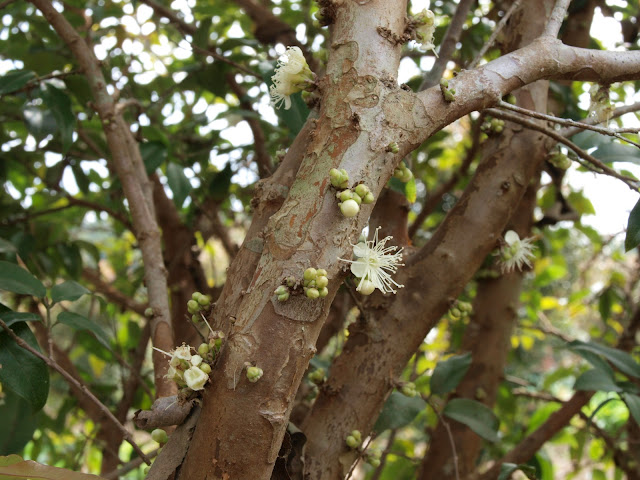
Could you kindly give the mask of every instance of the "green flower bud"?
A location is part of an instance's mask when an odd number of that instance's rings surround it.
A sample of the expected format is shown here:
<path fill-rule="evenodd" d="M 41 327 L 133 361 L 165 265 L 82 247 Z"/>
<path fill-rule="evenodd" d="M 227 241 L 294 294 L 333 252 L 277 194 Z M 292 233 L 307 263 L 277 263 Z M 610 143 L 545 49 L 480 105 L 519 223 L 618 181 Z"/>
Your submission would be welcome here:
<path fill-rule="evenodd" d="M 327 287 L 325 287 L 319 290 L 319 294 L 320 298 L 323 298 L 327 296 L 329 292 Z"/>
<path fill-rule="evenodd" d="M 324 382 L 325 380 L 325 372 L 323 368 L 319 368 L 310 373 L 308 377 L 311 382 L 315 384 L 320 384 Z"/>
<path fill-rule="evenodd" d="M 209 374 L 211 373 L 211 367 L 208 363 L 202 362 L 198 367 L 201 371 L 208 375 Z"/>
<path fill-rule="evenodd" d="M 399 147 L 397 143 L 398 142 L 391 142 L 387 147 L 387 151 L 393 153 L 393 154 L 397 154 L 399 151 Z"/>
<path fill-rule="evenodd" d="M 415 385 L 413 382 L 408 382 L 401 387 L 401 393 L 406 396 L 409 397 L 413 397 L 417 395 L 417 393 Z"/>
<path fill-rule="evenodd" d="M 199 355 L 203 356 L 203 357 L 207 355 L 210 351 L 210 348 L 208 344 L 206 343 L 201 343 L 197 350 Z"/>
<path fill-rule="evenodd" d="M 327 271 L 324 269 L 317 269 L 317 276 L 322 276 L 326 277 L 327 275 Z"/>
<path fill-rule="evenodd" d="M 290 294 L 287 292 L 277 296 L 277 300 L 281 302 L 285 302 L 286 301 L 290 298 Z"/>
<path fill-rule="evenodd" d="M 154 313 L 153 309 L 150 307 L 149 307 L 145 309 L 144 314 L 145 316 L 149 318 L 153 317 Z"/>
<path fill-rule="evenodd" d="M 308 298 L 312 299 L 316 299 L 320 296 L 320 292 L 315 288 L 308 288 L 305 293 Z"/>
<path fill-rule="evenodd" d="M 317 275 L 317 270 L 311 267 L 306 269 L 304 273 L 303 278 L 308 281 L 315 280 Z"/>
<path fill-rule="evenodd" d="M 375 285 L 370 280 L 365 279 L 361 283 L 359 282 L 357 289 L 358 292 L 363 295 L 367 296 L 372 294 L 375 289 Z"/>
<path fill-rule="evenodd" d="M 369 204 L 374 203 L 375 199 L 375 198 L 372 192 L 369 192 L 363 197 L 362 202 L 365 204 Z"/>
<path fill-rule="evenodd" d="M 200 300 L 198 299 L 203 295 L 200 292 L 196 291 L 194 293 L 193 291 L 191 298 L 196 301 Z"/>
<path fill-rule="evenodd" d="M 462 313 L 459 308 L 455 307 L 454 307 L 449 310 L 450 317 L 453 319 L 457 319 L 461 318 L 462 314 Z"/>
<path fill-rule="evenodd" d="M 291 288 L 295 286 L 296 282 L 296 281 L 295 277 L 291 276 L 287 277 L 286 280 L 285 279 L 287 286 Z"/>
<path fill-rule="evenodd" d="M 355 193 L 361 197 L 362 198 L 366 196 L 366 194 L 370 192 L 370 189 L 364 184 L 360 184 L 355 187 Z"/>
<path fill-rule="evenodd" d="M 349 434 L 352 436 L 359 442 L 363 441 L 362 440 L 361 434 L 359 430 L 354 430 Z"/>
<path fill-rule="evenodd" d="M 405 183 L 409 182 L 413 177 L 413 174 L 411 170 L 405 167 L 404 171 L 403 169 L 401 181 Z"/>
<path fill-rule="evenodd" d="M 316 279 L 316 287 L 319 288 L 323 288 L 327 286 L 329 282 L 327 277 L 325 276 L 321 276 L 319 275 Z"/>
<path fill-rule="evenodd" d="M 247 368 L 247 370 L 246 375 L 248 380 L 253 383 L 257 382 L 263 375 L 263 371 L 260 367 L 251 366 Z"/>
<path fill-rule="evenodd" d="M 441 78 L 440 81 L 440 87 L 445 89 L 448 88 L 448 80 L 444 79 L 446 78 Z"/>
<path fill-rule="evenodd" d="M 330 170 L 330 179 L 331 183 L 335 188 L 339 187 L 341 183 L 343 183 L 344 179 L 342 173 L 337 169 L 334 168 Z"/>
<path fill-rule="evenodd" d="M 554 166 L 560 169 L 565 170 L 571 166 L 571 160 L 564 154 L 560 152 L 556 152 L 547 160 Z"/>
<path fill-rule="evenodd" d="M 381 460 L 378 458 L 369 458 L 366 460 L 372 467 L 377 468 L 381 464 Z"/>
<path fill-rule="evenodd" d="M 362 199 L 357 193 L 353 193 L 353 199 L 359 206 L 362 203 Z"/>
<path fill-rule="evenodd" d="M 189 313 L 193 313 L 192 314 L 198 311 L 199 311 L 199 305 L 198 301 L 192 299 L 187 302 L 187 305 Z"/>
<path fill-rule="evenodd" d="M 211 301 L 210 297 L 207 295 L 202 295 L 198 298 L 197 302 L 202 306 L 209 306 Z"/>
<path fill-rule="evenodd" d="M 347 200 L 349 200 L 353 198 L 353 192 L 350 190 L 344 190 L 338 193 L 338 199 L 343 202 Z"/>
<path fill-rule="evenodd" d="M 353 200 L 348 200 L 340 204 L 340 209 L 342 213 L 345 217 L 350 218 L 357 216 L 360 210 L 360 208 L 357 202 Z"/>
<path fill-rule="evenodd" d="M 198 324 L 202 319 L 200 314 L 193 314 L 191 318 L 192 322 Z"/>
<path fill-rule="evenodd" d="M 349 448 L 355 449 L 359 447 L 360 443 L 354 436 L 350 435 L 346 437 L 346 443 Z"/>
<path fill-rule="evenodd" d="M 288 293 L 288 291 L 287 287 L 281 285 L 277 287 L 274 292 L 277 295 L 281 295 L 287 293 Z"/>
<path fill-rule="evenodd" d="M 467 302 L 458 302 L 458 307 L 462 313 L 470 313 L 473 311 L 473 307 L 471 303 Z"/>
<path fill-rule="evenodd" d="M 163 444 L 167 443 L 168 439 L 168 436 L 166 431 L 162 429 L 156 429 L 151 432 L 151 436 L 154 441 L 162 445 Z"/>

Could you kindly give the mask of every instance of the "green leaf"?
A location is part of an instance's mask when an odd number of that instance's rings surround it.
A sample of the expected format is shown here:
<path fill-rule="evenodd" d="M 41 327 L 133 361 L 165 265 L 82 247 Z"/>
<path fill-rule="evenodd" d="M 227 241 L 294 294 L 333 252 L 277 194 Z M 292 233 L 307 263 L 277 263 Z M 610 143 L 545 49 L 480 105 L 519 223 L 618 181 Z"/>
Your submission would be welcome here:
<path fill-rule="evenodd" d="M 0 371 L 0 382 L 7 388 L 26 400 L 31 406 L 34 412 L 40 410 L 46 402 L 49 390 L 49 373 L 45 362 L 19 346 L 15 342 L 3 329 L 0 333 L 0 363 L 2 367 Z M 18 322 L 10 327 L 15 334 L 36 350 L 40 350 L 35 337 L 25 322 Z"/>
<path fill-rule="evenodd" d="M 44 101 L 51 111 L 54 117 L 61 137 L 63 153 L 67 153 L 73 142 L 73 134 L 75 129 L 76 119 L 72 109 L 71 101 L 68 95 L 63 91 L 55 87 L 52 84 L 48 83 L 43 85 L 41 95 Z"/>
<path fill-rule="evenodd" d="M 153 173 L 167 158 L 168 153 L 166 147 L 163 143 L 156 141 L 147 142 L 139 144 L 140 153 L 144 163 L 147 174 Z"/>
<path fill-rule="evenodd" d="M 0 455 L 6 455 L 21 452 L 26 444 L 31 440 L 34 432 L 38 426 L 37 417 L 38 415 L 33 412 L 31 404 L 29 402 L 12 391 L 7 389 L 4 393 L 3 402 L 0 406 L 0 418 L 2 418 L 2 428 L 0 428 Z M 0 457 L 0 466 L 5 466 L 11 464 L 13 456 L 9 457 Z M 20 457 L 17 458 L 22 461 Z"/>
<path fill-rule="evenodd" d="M 50 110 L 46 110 L 36 107 L 26 107 L 23 111 L 24 120 L 28 130 L 37 139 L 41 139 L 50 134 L 52 135 L 58 132 L 58 128 L 55 117 Z"/>
<path fill-rule="evenodd" d="M 99 342 L 108 349 L 111 350 L 110 342 L 108 337 L 104 331 L 96 324 L 89 319 L 79 314 L 65 311 L 60 313 L 57 318 L 58 322 L 66 325 L 76 330 L 88 331 L 88 332 L 92 333 Z"/>
<path fill-rule="evenodd" d="M 609 141 L 611 142 L 601 144 L 591 155 L 605 163 L 608 164 L 616 162 L 623 162 L 640 163 L 640 150 L 630 145 L 623 144 L 615 141 Z"/>
<path fill-rule="evenodd" d="M 628 251 L 640 245 L 640 199 L 635 205 L 630 213 L 628 220 L 626 233 L 625 240 L 625 251 L 629 252 Z"/>
<path fill-rule="evenodd" d="M 54 467 L 37 463 L 30 460 L 13 463 L 14 459 L 12 457 L 10 465 L 4 466 L 0 466 L 0 475 L 5 476 L 0 478 L 9 478 L 24 479 L 28 478 L 34 480 L 99 480 L 104 477 L 99 477 L 95 475 L 76 472 L 62 468 Z"/>
<path fill-rule="evenodd" d="M 41 319 L 39 315 L 34 313 L 26 312 L 14 312 L 10 310 L 5 311 L 0 311 L 0 319 L 10 326 L 18 322 L 36 321 L 40 321 Z"/>
<path fill-rule="evenodd" d="M 629 410 L 631 417 L 635 420 L 636 424 L 640 426 L 640 397 L 634 394 L 622 393 L 621 396 L 623 400 L 627 406 Z"/>
<path fill-rule="evenodd" d="M 526 475 L 528 479 L 534 480 L 537 478 L 535 468 L 532 466 L 524 464 L 522 465 L 518 465 L 510 463 L 505 463 L 501 465 L 500 473 L 497 480 L 508 480 L 512 474 L 519 470 L 520 470 Z"/>
<path fill-rule="evenodd" d="M 14 71 L 11 71 L 0 77 L 0 95 L 2 95 L 13 92 L 20 89 L 35 77 L 35 73 L 27 70 L 18 70 Z"/>
<path fill-rule="evenodd" d="M 221 202 L 228 197 L 229 188 L 231 184 L 231 179 L 234 173 L 232 170 L 230 163 L 227 163 L 222 171 L 215 174 L 210 181 L 208 189 L 211 197 L 218 202 Z"/>
<path fill-rule="evenodd" d="M 386 401 L 374 427 L 374 431 L 379 434 L 388 429 L 400 428 L 410 423 L 426 406 L 426 402 L 418 397 L 408 397 L 395 390 Z"/>
<path fill-rule="evenodd" d="M 51 297 L 54 303 L 56 303 L 65 300 L 74 301 L 86 294 L 91 292 L 83 286 L 74 281 L 66 281 L 56 285 L 51 290 Z"/>
<path fill-rule="evenodd" d="M 90 181 L 88 177 L 84 172 L 80 165 L 77 163 L 71 164 L 71 169 L 73 173 L 76 183 L 81 192 L 85 195 L 89 193 L 89 189 Z"/>
<path fill-rule="evenodd" d="M 454 390 L 458 385 L 465 375 L 469 368 L 472 360 L 470 352 L 465 354 L 453 356 L 444 361 L 442 361 L 437 364 L 431 377 L 430 383 L 431 393 L 438 395 L 444 395 Z"/>
<path fill-rule="evenodd" d="M 621 392 L 622 388 L 618 385 L 616 383 L 611 373 L 597 368 L 586 371 L 576 379 L 573 388 L 576 390 L 614 392 Z"/>
<path fill-rule="evenodd" d="M 181 208 L 184 202 L 192 188 L 192 186 L 189 180 L 184 173 L 184 169 L 179 165 L 175 163 L 169 163 L 167 167 L 167 178 L 168 184 L 173 193 L 173 201 L 178 208 Z"/>
<path fill-rule="evenodd" d="M 499 439 L 497 433 L 499 425 L 499 421 L 491 409 L 480 403 L 474 400 L 463 398 L 455 398 L 448 402 L 443 411 L 444 415 L 467 426 L 477 434 L 483 438 L 491 442 L 497 442 Z"/>
<path fill-rule="evenodd" d="M 42 299 L 46 294 L 46 289 L 40 281 L 24 269 L 10 262 L 0 261 L 0 290 L 6 290 L 14 293 L 32 295 Z"/>
<path fill-rule="evenodd" d="M 612 364 L 623 373 L 635 378 L 640 378 L 640 365 L 632 356 L 627 353 L 617 349 L 601 345 L 594 342 L 588 342 L 574 341 L 569 343 L 571 349 L 578 352 L 583 351 L 591 352 L 604 357 Z"/>

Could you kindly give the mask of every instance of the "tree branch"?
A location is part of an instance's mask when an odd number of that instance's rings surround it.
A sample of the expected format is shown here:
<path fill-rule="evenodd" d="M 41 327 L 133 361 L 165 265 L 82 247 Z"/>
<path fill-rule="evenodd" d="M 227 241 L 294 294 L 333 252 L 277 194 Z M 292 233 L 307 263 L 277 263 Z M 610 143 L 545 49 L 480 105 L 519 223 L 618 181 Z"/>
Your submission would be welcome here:
<path fill-rule="evenodd" d="M 166 271 L 164 267 L 160 234 L 155 217 L 151 187 L 139 150 L 128 126 L 121 115 L 116 113 L 115 104 L 106 87 L 106 82 L 101 70 L 101 65 L 88 45 L 61 13 L 60 14 L 48 0 L 31 0 L 70 49 L 77 60 L 86 76 L 93 95 L 96 109 L 102 121 L 112 158 L 113 165 L 120 180 L 130 208 L 135 232 L 143 257 L 146 284 L 150 306 L 153 310 L 152 327 L 152 337 L 154 345 L 162 350 L 169 351 L 174 347 L 167 291 Z M 154 351 L 155 381 L 158 395 L 163 396 L 175 393 L 176 385 L 164 377 L 169 366 L 162 354 Z"/>
<path fill-rule="evenodd" d="M 517 9 L 520 6 L 521 0 L 515 0 L 510 6 L 509 8 L 496 26 L 489 39 L 485 43 L 481 49 L 473 60 L 467 67 L 469 69 L 475 68 L 482 59 L 485 54 L 493 45 L 498 35 L 502 30 L 511 16 Z"/>
<path fill-rule="evenodd" d="M 543 35 L 552 37 L 556 38 L 558 34 L 571 0 L 557 0 L 555 5 L 551 14 L 550 20 L 548 22 Z"/>

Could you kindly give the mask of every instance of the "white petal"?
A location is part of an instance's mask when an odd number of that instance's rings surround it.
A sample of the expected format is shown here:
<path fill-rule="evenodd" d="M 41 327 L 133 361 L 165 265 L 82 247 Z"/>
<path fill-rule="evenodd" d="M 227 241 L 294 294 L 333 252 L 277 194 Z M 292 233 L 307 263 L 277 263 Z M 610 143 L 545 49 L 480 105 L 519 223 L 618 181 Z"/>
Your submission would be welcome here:
<path fill-rule="evenodd" d="M 511 230 L 510 230 L 505 233 L 504 238 L 506 243 L 510 245 L 512 245 L 520 240 L 519 236 L 515 231 Z"/>
<path fill-rule="evenodd" d="M 362 278 L 364 277 L 367 272 L 367 263 L 357 261 L 352 263 L 350 268 L 352 273 L 357 277 Z"/>
<path fill-rule="evenodd" d="M 362 257 L 366 256 L 367 252 L 369 249 L 365 243 L 364 242 L 360 242 L 353 247 L 353 252 L 356 257 Z"/>

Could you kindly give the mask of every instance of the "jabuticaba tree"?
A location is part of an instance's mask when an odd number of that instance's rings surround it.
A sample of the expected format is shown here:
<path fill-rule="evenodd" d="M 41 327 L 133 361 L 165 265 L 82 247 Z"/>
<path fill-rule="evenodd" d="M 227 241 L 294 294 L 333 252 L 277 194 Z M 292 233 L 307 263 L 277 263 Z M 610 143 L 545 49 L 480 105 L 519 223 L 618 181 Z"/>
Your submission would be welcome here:
<path fill-rule="evenodd" d="M 640 422 L 639 365 L 629 342 L 637 333 L 635 297 L 638 274 L 618 252 L 606 263 L 603 237 L 578 221 L 593 208 L 582 192 L 572 191 L 564 173 L 578 168 L 617 178 L 621 186 L 638 191 L 638 182 L 611 159 L 640 160 L 636 133 L 615 123 L 621 115 L 640 108 L 613 104 L 631 99 L 630 86 L 640 80 L 636 5 L 606 7 L 624 26 L 626 48 L 608 52 L 587 34 L 596 2 L 435 2 L 425 11 L 407 2 L 334 0 L 277 3 L 241 0 L 183 5 L 144 0 L 139 4 L 32 1 L 6 3 L 5 60 L 12 63 L 0 80 L 3 154 L 12 155 L 4 168 L 6 219 L 0 221 L 4 273 L 0 271 L 2 345 L 29 358 L 39 376 L 48 369 L 67 382 L 29 401 L 24 392 L 35 385 L 15 375 L 16 361 L 0 353 L 7 419 L 47 404 L 45 417 L 57 408 L 66 387 L 76 396 L 66 408 L 79 407 L 100 432 L 89 449 L 102 448 L 98 470 L 105 478 L 204 479 L 485 478 L 533 468 L 541 478 L 553 478 L 553 467 L 544 463 L 543 445 L 564 427 L 603 450 L 597 468 L 638 475 L 627 438 L 637 436 L 636 423 L 614 435 L 610 424 L 584 421 L 611 394 L 619 401 L 618 417 Z M 24 458 L 74 468 L 70 462 L 45 460 L 56 441 L 42 441 L 45 424 L 24 413 L 25 422 L 11 424 L 19 442 L 0 438 L 0 454 L 21 453 Z M 640 244 L 640 212 L 631 212 L 625 244 L 628 251 Z M 34 464 L 14 459 L 0 474 L 33 474 Z M 97 354 L 108 367 L 109 388 L 95 383 Z M 400 85 L 401 62 L 414 62 L 421 74 Z M 591 116 L 577 104 L 586 82 L 591 82 Z M 528 432 L 533 402 L 545 402 L 545 413 Z M 146 472 L 153 438 L 163 445 Z M 87 234 L 92 222 L 108 231 L 108 238 Z M 51 56 L 41 65 L 28 55 L 44 51 Z M 131 436 L 133 409 L 133 426 L 155 434 Z M 243 121 L 251 141 L 233 127 Z M 567 315 L 577 316 L 576 327 L 562 322 Z M 90 290 L 103 306 L 86 301 Z M 595 281 L 589 268 L 602 268 Z M 598 321 L 606 333 L 596 338 Z M 69 188 L 70 171 L 78 189 Z"/>

